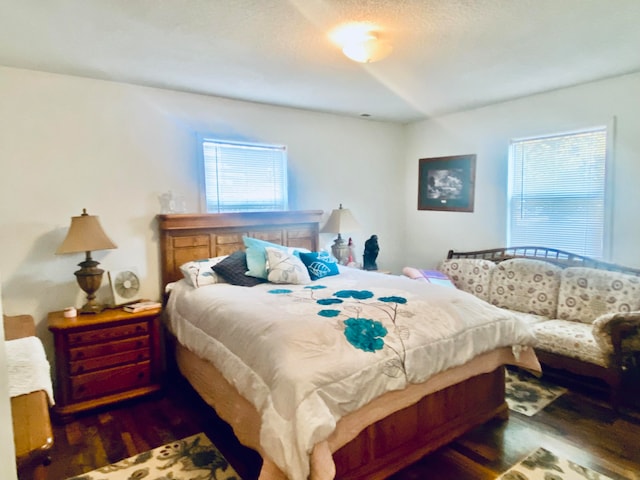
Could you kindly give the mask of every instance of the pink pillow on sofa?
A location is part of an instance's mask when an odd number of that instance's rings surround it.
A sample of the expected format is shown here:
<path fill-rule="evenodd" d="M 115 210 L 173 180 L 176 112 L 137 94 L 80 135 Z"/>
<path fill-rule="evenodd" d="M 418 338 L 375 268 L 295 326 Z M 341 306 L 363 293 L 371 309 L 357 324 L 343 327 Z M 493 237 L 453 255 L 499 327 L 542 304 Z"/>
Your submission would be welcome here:
<path fill-rule="evenodd" d="M 412 267 L 404 267 L 402 273 L 406 276 L 413 279 L 417 280 L 426 281 L 426 282 L 455 288 L 455 286 L 447 275 L 437 270 L 427 270 L 419 269 Z"/>

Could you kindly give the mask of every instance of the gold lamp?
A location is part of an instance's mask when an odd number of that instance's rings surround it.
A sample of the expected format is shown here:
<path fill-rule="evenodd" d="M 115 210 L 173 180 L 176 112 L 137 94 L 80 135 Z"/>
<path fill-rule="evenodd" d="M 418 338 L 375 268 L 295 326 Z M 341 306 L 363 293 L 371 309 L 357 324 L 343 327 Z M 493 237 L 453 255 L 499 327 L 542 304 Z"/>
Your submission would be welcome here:
<path fill-rule="evenodd" d="M 345 265 L 349 256 L 349 245 L 341 238 L 341 233 L 349 232 L 359 230 L 360 226 L 351 213 L 349 209 L 344 209 L 340 203 L 339 209 L 334 209 L 331 214 L 327 222 L 321 230 L 321 233 L 337 233 L 338 236 L 331 247 L 333 256 L 337 259 L 340 264 Z"/>
<path fill-rule="evenodd" d="M 101 284 L 104 271 L 98 267 L 99 263 L 91 258 L 91 251 L 118 248 L 115 244 L 108 238 L 101 226 L 98 217 L 87 214 L 85 208 L 80 216 L 72 217 L 70 227 L 66 237 L 55 253 L 60 254 L 86 252 L 86 259 L 77 265 L 82 267 L 74 273 L 80 287 L 87 295 L 87 303 L 81 308 L 80 313 L 99 313 L 104 307 L 96 302 L 95 295 Z"/>

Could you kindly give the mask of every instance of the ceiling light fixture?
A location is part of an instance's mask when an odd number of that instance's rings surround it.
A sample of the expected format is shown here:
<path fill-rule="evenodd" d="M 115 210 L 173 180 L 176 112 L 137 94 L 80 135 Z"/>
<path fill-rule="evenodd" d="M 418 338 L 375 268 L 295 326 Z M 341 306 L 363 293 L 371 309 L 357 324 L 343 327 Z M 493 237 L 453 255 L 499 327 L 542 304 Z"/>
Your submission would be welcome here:
<path fill-rule="evenodd" d="M 333 41 L 341 47 L 344 54 L 349 58 L 360 63 L 371 63 L 381 60 L 389 55 L 392 50 L 392 46 L 387 42 L 379 37 L 376 26 L 368 23 L 354 23 L 341 26 L 334 30 L 330 35 Z"/>

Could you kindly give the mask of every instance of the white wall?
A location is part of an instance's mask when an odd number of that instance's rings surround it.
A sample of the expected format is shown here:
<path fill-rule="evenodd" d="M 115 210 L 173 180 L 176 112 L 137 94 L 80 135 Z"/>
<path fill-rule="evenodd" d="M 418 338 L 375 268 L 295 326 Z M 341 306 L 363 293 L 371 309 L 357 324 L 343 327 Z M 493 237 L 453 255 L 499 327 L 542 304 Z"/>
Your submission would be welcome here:
<path fill-rule="evenodd" d="M 185 195 L 189 212 L 200 212 L 199 179 L 195 138 L 196 132 L 206 132 L 225 138 L 241 138 L 253 141 L 286 144 L 289 149 L 289 159 L 292 209 L 321 209 L 328 215 L 341 202 L 351 209 L 363 228 L 352 236 L 359 247 L 373 232 L 381 237 L 380 268 L 398 268 L 401 247 L 396 214 L 402 207 L 401 191 L 403 128 L 393 124 L 269 106 L 139 86 L 9 68 L 0 68 L 0 240 L 0 265 L 5 313 L 33 315 L 51 360 L 51 337 L 46 328 L 46 313 L 82 303 L 84 294 L 80 291 L 73 274 L 84 254 L 54 255 L 68 229 L 71 216 L 80 214 L 83 208 L 100 217 L 102 225 L 119 249 L 92 253 L 105 270 L 136 266 L 142 277 L 142 295 L 159 299 L 158 245 L 154 218 L 160 210 L 158 195 L 170 190 Z M 105 275 L 98 299 L 108 300 L 108 282 Z M 330 246 L 332 235 L 322 235 L 321 242 Z"/>
<path fill-rule="evenodd" d="M 637 184 L 640 176 L 640 74 L 633 74 L 525 98 L 420 122 L 407 127 L 407 144 L 405 160 L 405 193 L 404 198 L 406 250 L 403 261 L 410 265 L 432 268 L 452 249 L 464 251 L 505 246 L 506 236 L 506 200 L 508 147 L 510 139 L 595 126 L 615 124 L 611 178 L 612 190 L 612 223 L 610 261 L 640 268 L 640 250 L 637 245 L 640 234 L 640 189 Z M 474 213 L 430 211 L 417 211 L 417 180 L 419 159 L 460 154 L 477 154 Z"/>

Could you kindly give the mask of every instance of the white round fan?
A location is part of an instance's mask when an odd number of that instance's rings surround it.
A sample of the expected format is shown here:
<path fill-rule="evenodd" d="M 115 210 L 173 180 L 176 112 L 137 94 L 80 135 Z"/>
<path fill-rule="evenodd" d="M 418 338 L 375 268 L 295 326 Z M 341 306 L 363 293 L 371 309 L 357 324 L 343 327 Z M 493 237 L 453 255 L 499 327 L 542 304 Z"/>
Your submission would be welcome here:
<path fill-rule="evenodd" d="M 114 305 L 121 305 L 138 300 L 138 295 L 140 288 L 140 282 L 137 273 L 131 269 L 114 272 L 109 272 L 109 278 L 114 301 Z"/>

